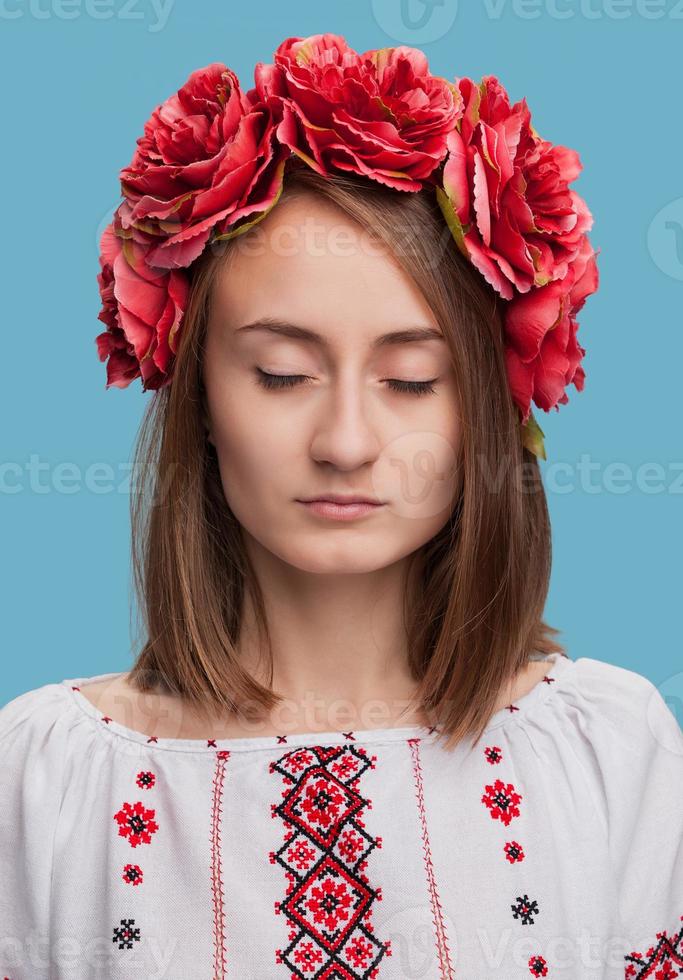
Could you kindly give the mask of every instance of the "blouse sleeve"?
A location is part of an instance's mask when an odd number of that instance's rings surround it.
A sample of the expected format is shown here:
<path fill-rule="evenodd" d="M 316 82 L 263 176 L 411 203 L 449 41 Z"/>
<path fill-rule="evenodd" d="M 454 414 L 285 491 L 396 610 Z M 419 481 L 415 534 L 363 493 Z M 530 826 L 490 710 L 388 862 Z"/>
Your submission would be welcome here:
<path fill-rule="evenodd" d="M 586 732 L 594 753 L 598 790 L 605 808 L 609 850 L 615 877 L 620 935 L 613 938 L 621 953 L 626 978 L 677 976 L 683 969 L 683 732 L 660 692 L 648 679 L 636 672 L 585 658 L 581 675 L 582 696 L 592 703 Z"/>
<path fill-rule="evenodd" d="M 14 980 L 46 980 L 56 972 L 49 960 L 50 891 L 54 840 L 61 803 L 66 744 L 69 726 L 63 692 L 59 684 L 49 684 L 18 696 L 0 709 L 0 976 Z"/>

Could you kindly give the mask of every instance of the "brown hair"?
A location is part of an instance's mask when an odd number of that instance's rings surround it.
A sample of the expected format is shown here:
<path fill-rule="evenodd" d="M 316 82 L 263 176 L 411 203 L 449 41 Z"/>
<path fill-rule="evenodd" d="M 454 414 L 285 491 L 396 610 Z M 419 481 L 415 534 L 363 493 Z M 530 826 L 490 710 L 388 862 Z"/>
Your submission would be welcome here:
<path fill-rule="evenodd" d="M 416 587 L 405 591 L 404 608 L 410 667 L 417 684 L 416 703 L 435 721 L 449 748 L 466 736 L 477 739 L 486 727 L 503 688 L 526 663 L 531 652 L 567 654 L 551 636 L 560 632 L 542 621 L 551 568 L 551 533 L 545 493 L 536 457 L 521 445 L 518 411 L 511 398 L 505 368 L 501 312 L 496 293 L 461 254 L 445 222 L 432 188 L 405 194 L 352 174 L 323 177 L 296 159 L 286 172 L 282 198 L 303 193 L 322 194 L 386 246 L 425 295 L 451 349 L 460 402 L 462 433 L 459 489 L 450 518 L 438 534 L 410 557 L 419 574 Z M 147 405 L 134 456 L 134 487 L 131 510 L 134 583 L 144 620 L 145 641 L 128 678 L 139 692 L 155 690 L 180 696 L 191 706 L 237 714 L 246 703 L 268 712 L 282 699 L 269 687 L 261 685 L 240 665 L 237 648 L 243 599 L 248 589 L 272 670 L 272 652 L 262 592 L 247 558 L 238 522 L 225 500 L 214 447 L 206 439 L 202 355 L 213 284 L 231 251 L 228 241 L 221 250 L 208 247 L 190 268 L 191 288 L 171 384 L 157 391 Z"/>

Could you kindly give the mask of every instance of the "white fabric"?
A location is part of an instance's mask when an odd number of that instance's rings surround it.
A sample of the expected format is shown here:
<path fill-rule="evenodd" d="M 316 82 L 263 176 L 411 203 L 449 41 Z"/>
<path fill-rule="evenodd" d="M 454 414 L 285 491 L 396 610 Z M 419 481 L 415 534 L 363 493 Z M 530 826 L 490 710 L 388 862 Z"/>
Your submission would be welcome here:
<path fill-rule="evenodd" d="M 683 733 L 657 687 L 635 672 L 596 659 L 552 656 L 544 680 L 508 709 L 497 711 L 480 741 L 447 752 L 424 727 L 407 728 L 216 741 L 159 739 L 158 743 L 103 716 L 76 688 L 117 674 L 62 680 L 24 693 L 0 711 L 0 976 L 16 980 L 185 980 L 374 977 L 378 980 L 519 980 L 533 976 L 579 980 L 678 976 L 683 970 Z M 124 868 L 138 866 L 143 879 L 135 885 Z M 519 844 L 525 857 L 511 861 Z M 130 835 L 147 830 L 146 841 Z"/>

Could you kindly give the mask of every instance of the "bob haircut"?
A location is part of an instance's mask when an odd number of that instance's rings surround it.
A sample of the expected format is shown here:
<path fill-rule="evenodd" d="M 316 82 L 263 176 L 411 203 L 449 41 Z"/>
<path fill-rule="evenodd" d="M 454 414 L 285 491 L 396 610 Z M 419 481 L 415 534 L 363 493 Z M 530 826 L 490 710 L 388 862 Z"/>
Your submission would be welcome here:
<path fill-rule="evenodd" d="M 458 488 L 449 517 L 440 532 L 409 557 L 409 571 L 417 576 L 403 596 L 404 621 L 417 702 L 449 749 L 466 736 L 478 740 L 493 713 L 501 692 L 533 653 L 568 655 L 552 637 L 560 632 L 542 621 L 551 572 L 551 532 L 545 492 L 536 456 L 522 445 L 518 411 L 509 392 L 505 363 L 502 319 L 497 294 L 459 251 L 430 188 L 404 194 L 355 174 L 322 176 L 298 160 L 288 162 L 281 199 L 306 194 L 320 194 L 387 247 L 424 295 L 446 338 L 454 366 L 462 426 Z M 244 548 L 240 525 L 225 500 L 214 446 L 207 439 L 202 360 L 214 281 L 229 260 L 235 238 L 208 247 L 189 268 L 190 291 L 171 384 L 157 390 L 145 409 L 133 458 L 134 493 L 131 498 L 133 580 L 146 633 L 128 680 L 135 689 L 179 696 L 191 707 L 243 716 L 254 705 L 258 713 L 268 712 L 283 700 L 270 686 L 262 686 L 239 664 L 238 645 L 243 598 L 249 589 L 272 678 L 273 655 L 262 592 Z"/>

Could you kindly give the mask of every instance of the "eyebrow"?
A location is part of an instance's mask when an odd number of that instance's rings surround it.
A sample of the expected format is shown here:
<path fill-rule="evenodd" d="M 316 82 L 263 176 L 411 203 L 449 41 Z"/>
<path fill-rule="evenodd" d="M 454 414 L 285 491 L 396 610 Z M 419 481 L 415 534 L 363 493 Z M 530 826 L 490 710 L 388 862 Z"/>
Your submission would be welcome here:
<path fill-rule="evenodd" d="M 263 317 L 238 328 L 236 332 L 255 331 L 259 330 L 266 331 L 291 338 L 317 344 L 322 347 L 329 348 L 330 344 L 327 338 L 305 327 L 272 317 Z M 438 329 L 427 327 L 415 327 L 392 331 L 375 338 L 371 345 L 373 349 L 377 349 L 392 345 L 436 339 L 445 340 L 443 335 Z"/>

